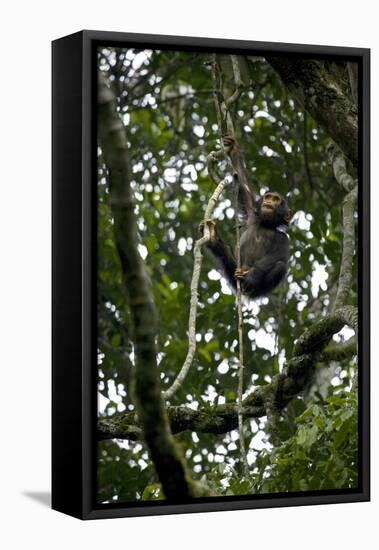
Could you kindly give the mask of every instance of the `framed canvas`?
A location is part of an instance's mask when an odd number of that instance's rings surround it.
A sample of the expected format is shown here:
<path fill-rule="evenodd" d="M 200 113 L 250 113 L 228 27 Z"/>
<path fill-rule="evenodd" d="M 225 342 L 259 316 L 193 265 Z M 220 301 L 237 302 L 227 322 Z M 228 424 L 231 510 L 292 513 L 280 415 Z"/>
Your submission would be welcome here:
<path fill-rule="evenodd" d="M 86 31 L 53 41 L 53 299 L 52 508 L 83 519 L 363 501 L 369 500 L 370 463 L 369 458 L 370 401 L 369 382 L 369 49 Z"/>

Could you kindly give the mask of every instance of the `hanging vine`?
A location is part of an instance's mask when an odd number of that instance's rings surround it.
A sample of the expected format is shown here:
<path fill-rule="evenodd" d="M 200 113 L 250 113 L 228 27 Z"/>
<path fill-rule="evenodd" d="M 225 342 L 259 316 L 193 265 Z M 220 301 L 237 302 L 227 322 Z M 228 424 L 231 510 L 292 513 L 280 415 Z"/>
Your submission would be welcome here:
<path fill-rule="evenodd" d="M 215 53 L 212 57 L 212 78 L 214 90 L 214 100 L 223 155 L 229 160 L 224 147 L 222 137 L 225 132 L 233 138 L 235 134 L 233 120 L 230 112 L 231 108 L 238 100 L 243 90 L 243 86 L 237 57 L 233 55 L 230 56 L 233 72 L 235 90 L 231 96 L 226 99 L 223 87 L 222 77 Z M 245 445 L 244 437 L 242 405 L 243 401 L 244 358 L 243 349 L 243 323 L 242 300 L 240 280 L 236 280 L 236 306 L 238 322 L 239 365 L 237 399 L 238 407 L 238 425 L 240 445 L 244 476 L 249 478 L 249 467 Z M 240 240 L 240 230 L 238 214 L 238 201 L 239 185 L 242 178 L 238 173 L 234 175 L 234 201 L 237 269 L 241 269 Z M 216 158 L 214 154 L 212 158 Z"/>
<path fill-rule="evenodd" d="M 198 301 L 198 288 L 202 262 L 202 248 L 210 239 L 210 231 L 208 223 L 218 199 L 225 188 L 231 182 L 226 178 L 221 178 L 217 165 L 222 156 L 229 162 L 228 156 L 223 143 L 222 137 L 225 130 L 228 135 L 234 136 L 234 125 L 230 111 L 232 106 L 237 102 L 243 90 L 243 86 L 237 57 L 232 55 L 230 59 L 232 64 L 235 90 L 227 99 L 224 92 L 221 73 L 217 61 L 217 56 L 213 53 L 211 65 L 214 101 L 221 145 L 219 150 L 211 152 L 207 158 L 208 174 L 217 186 L 208 203 L 203 222 L 203 236 L 196 241 L 194 248 L 194 264 L 191 282 L 191 289 L 190 308 L 188 326 L 188 351 L 184 362 L 177 376 L 171 386 L 163 393 L 163 397 L 168 400 L 172 398 L 182 385 L 192 365 L 196 349 L 196 321 Z M 240 445 L 244 476 L 249 477 L 249 469 L 243 431 L 243 414 L 242 409 L 244 364 L 243 345 L 243 317 L 240 280 L 237 280 L 236 305 L 238 320 L 239 366 L 237 398 L 238 406 L 238 426 L 240 438 Z M 240 178 L 238 172 L 234 177 L 234 198 L 237 268 L 241 268 L 240 247 L 240 233 L 238 213 L 238 195 Z"/>
<path fill-rule="evenodd" d="M 204 223 L 204 233 L 202 237 L 195 242 L 194 249 L 194 262 L 193 273 L 191 281 L 191 290 L 190 309 L 188 325 L 188 349 L 186 357 L 182 367 L 173 383 L 163 394 L 164 399 L 170 399 L 179 389 L 182 385 L 191 367 L 196 350 L 196 322 L 198 299 L 198 286 L 202 263 L 202 248 L 206 242 L 210 240 L 210 231 L 208 225 Z M 226 178 L 219 182 L 217 187 L 209 200 L 207 208 L 205 213 L 204 220 L 205 221 L 210 219 L 214 208 L 221 194 L 225 188 L 231 182 Z"/>

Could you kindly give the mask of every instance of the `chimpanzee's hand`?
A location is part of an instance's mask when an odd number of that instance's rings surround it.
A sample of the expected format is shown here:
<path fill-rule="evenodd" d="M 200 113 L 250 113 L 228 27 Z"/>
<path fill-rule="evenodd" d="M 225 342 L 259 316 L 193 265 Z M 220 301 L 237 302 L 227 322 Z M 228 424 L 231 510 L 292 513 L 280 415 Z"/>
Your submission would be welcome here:
<path fill-rule="evenodd" d="M 204 228 L 206 224 L 209 229 L 210 235 L 210 241 L 216 241 L 217 239 L 216 225 L 214 221 L 210 219 L 207 219 L 200 222 L 199 227 L 199 231 L 201 235 L 204 235 Z"/>
<path fill-rule="evenodd" d="M 249 270 L 244 270 L 241 268 L 237 268 L 235 271 L 234 275 L 237 280 L 238 278 L 241 282 L 249 272 Z"/>
<path fill-rule="evenodd" d="M 234 156 L 237 155 L 238 150 L 237 149 L 237 145 L 235 140 L 233 136 L 229 135 L 224 135 L 222 136 L 223 142 L 224 148 L 225 148 L 230 156 Z"/>

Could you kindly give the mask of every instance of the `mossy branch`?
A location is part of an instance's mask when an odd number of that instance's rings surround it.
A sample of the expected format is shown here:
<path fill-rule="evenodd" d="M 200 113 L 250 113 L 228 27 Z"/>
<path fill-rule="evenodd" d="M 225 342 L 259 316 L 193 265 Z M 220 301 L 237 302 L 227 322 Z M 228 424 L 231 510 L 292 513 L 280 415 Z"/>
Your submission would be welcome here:
<path fill-rule="evenodd" d="M 289 91 L 300 104 L 338 145 L 355 166 L 358 162 L 358 114 L 356 104 L 344 92 L 338 81 L 328 70 L 323 61 L 295 58 L 266 56 L 266 60 L 272 65 Z"/>
<path fill-rule="evenodd" d="M 327 346 L 324 351 L 319 354 L 317 358 L 319 362 L 323 362 L 327 363 L 331 361 L 340 361 L 349 358 L 353 357 L 357 352 L 357 345 L 355 337 L 351 337 L 349 340 L 341 344 L 332 343 Z"/>
<path fill-rule="evenodd" d="M 335 315 L 329 316 L 313 325 L 303 333 L 294 346 L 293 356 L 287 363 L 281 373 L 274 376 L 270 383 L 256 388 L 243 400 L 242 407 L 237 403 L 229 403 L 211 408 L 195 410 L 182 406 L 169 406 L 167 410 L 172 432 L 178 433 L 186 430 L 217 434 L 221 434 L 238 428 L 238 417 L 240 413 L 246 418 L 256 418 L 272 414 L 273 410 L 277 415 L 287 406 L 289 402 L 303 391 L 312 378 L 316 364 L 330 348 L 326 347 L 329 343 L 333 335 L 341 330 L 345 324 L 354 327 L 358 321 L 357 310 L 352 305 L 340 309 Z M 98 419 L 98 439 L 138 439 L 142 432 L 138 431 L 140 425 L 135 413 L 117 413 L 109 417 Z M 340 347 L 333 345 L 334 354 Z M 341 345 L 341 350 L 345 353 L 345 345 Z"/>
<path fill-rule="evenodd" d="M 207 487 L 192 480 L 179 450 L 172 436 L 166 409 L 161 396 L 159 374 L 156 359 L 156 338 L 158 327 L 158 318 L 152 295 L 151 284 L 143 261 L 138 251 L 138 235 L 134 209 L 134 202 L 130 182 L 130 174 L 126 130 L 117 111 L 116 97 L 100 71 L 98 90 L 98 134 L 100 144 L 109 175 L 110 202 L 114 220 L 114 234 L 129 303 L 133 325 L 136 363 L 135 376 L 135 397 L 139 422 L 166 498 L 173 500 L 186 500 L 191 497 L 211 494 Z"/>

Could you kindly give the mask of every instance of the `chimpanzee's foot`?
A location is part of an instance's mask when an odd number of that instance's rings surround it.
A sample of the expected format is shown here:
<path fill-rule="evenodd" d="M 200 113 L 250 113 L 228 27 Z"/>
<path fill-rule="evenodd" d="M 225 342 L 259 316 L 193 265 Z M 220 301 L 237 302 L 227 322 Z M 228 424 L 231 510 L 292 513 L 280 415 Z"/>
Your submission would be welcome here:
<path fill-rule="evenodd" d="M 237 154 L 237 145 L 235 140 L 233 136 L 227 134 L 222 136 L 223 141 L 223 145 L 229 154 L 233 156 Z"/>
<path fill-rule="evenodd" d="M 216 241 L 217 238 L 216 225 L 214 221 L 210 219 L 207 219 L 200 222 L 199 226 L 199 230 L 202 235 L 204 235 L 204 228 L 206 224 L 209 230 L 210 237 L 209 237 L 211 241 Z"/>
<path fill-rule="evenodd" d="M 241 268 L 237 268 L 235 271 L 234 275 L 236 279 L 243 280 L 245 276 L 249 273 L 249 270 L 244 270 Z"/>

